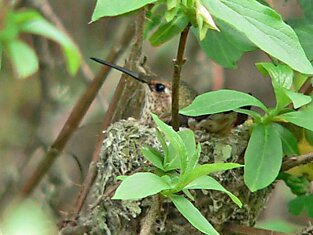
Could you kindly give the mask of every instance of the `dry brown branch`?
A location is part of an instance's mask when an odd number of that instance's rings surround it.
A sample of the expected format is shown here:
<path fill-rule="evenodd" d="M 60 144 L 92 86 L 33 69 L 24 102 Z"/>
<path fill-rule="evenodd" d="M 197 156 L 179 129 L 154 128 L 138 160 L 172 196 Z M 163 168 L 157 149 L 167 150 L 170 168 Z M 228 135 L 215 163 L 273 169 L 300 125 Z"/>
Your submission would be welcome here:
<path fill-rule="evenodd" d="M 95 179 L 96 173 L 96 167 L 94 167 L 99 159 L 101 146 L 105 135 L 102 133 L 98 138 L 93 155 L 91 165 L 88 172 L 80 191 L 79 195 L 76 201 L 73 212 L 71 214 L 71 218 L 74 220 L 79 213 L 84 203 L 89 191 L 90 187 Z M 127 67 L 135 67 L 136 63 L 139 59 L 141 55 L 142 44 L 143 40 L 142 36 L 143 34 L 143 28 L 145 12 L 141 11 L 138 15 L 136 21 L 136 27 L 134 31 L 134 27 L 129 25 L 127 28 L 127 32 L 123 35 L 123 40 L 130 42 L 132 37 L 133 39 L 133 33 L 135 30 L 135 39 L 129 58 Z M 125 89 L 127 75 L 123 74 L 120 80 L 116 89 L 112 100 L 107 111 L 104 119 L 102 125 L 102 129 L 106 130 L 111 123 L 118 106 L 118 104 L 121 99 L 122 94 Z M 128 34 L 132 33 L 132 35 Z"/>
<path fill-rule="evenodd" d="M 152 204 L 148 211 L 147 212 L 146 216 L 142 219 L 141 224 L 141 229 L 139 235 L 147 235 L 151 234 L 151 231 L 158 215 L 160 206 L 160 197 L 157 195 L 155 195 L 152 200 Z"/>
<path fill-rule="evenodd" d="M 90 84 L 87 88 L 85 92 L 77 102 L 72 111 L 70 115 L 56 139 L 50 147 L 46 155 L 34 171 L 30 178 L 23 182 L 21 188 L 19 195 L 21 197 L 27 197 L 33 190 L 37 185 L 43 176 L 49 169 L 56 158 L 63 150 L 66 144 L 75 130 L 76 130 L 85 114 L 96 96 L 104 81 L 109 71 L 109 68 L 104 66 L 98 73 L 95 78 Z M 115 46 L 113 46 L 108 56 L 107 61 L 113 63 L 122 53 L 129 43 L 128 39 L 123 38 L 117 42 Z M 127 30 L 128 36 L 133 33 L 129 30 Z"/>
<path fill-rule="evenodd" d="M 307 164 L 313 162 L 313 152 L 312 152 L 298 156 L 290 157 L 283 161 L 281 169 L 282 171 L 286 171 L 294 167 Z"/>
<path fill-rule="evenodd" d="M 233 235 L 231 234 L 242 235 L 288 235 L 285 233 L 277 232 L 270 230 L 258 228 L 250 227 L 242 225 L 234 224 L 230 224 L 226 226 L 222 234 Z"/>

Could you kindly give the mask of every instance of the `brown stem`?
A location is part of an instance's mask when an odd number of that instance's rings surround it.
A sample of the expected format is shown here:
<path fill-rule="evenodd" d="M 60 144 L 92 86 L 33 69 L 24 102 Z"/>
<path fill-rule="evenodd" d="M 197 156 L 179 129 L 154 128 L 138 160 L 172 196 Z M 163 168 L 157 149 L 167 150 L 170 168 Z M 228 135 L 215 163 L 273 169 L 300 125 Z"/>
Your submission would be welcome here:
<path fill-rule="evenodd" d="M 102 85 L 106 78 L 109 71 L 109 69 L 107 66 L 103 66 L 94 79 L 87 88 L 85 92 L 78 101 L 74 107 L 70 115 L 56 139 L 50 147 L 46 155 L 39 164 L 32 174 L 29 179 L 22 183 L 21 189 L 19 195 L 21 197 L 27 197 L 33 190 L 38 184 L 42 178 L 49 169 L 56 158 L 63 150 L 66 144 L 73 133 L 76 130 Z M 133 33 L 128 29 L 128 34 L 123 35 L 122 41 L 117 42 L 116 46 L 113 46 L 106 60 L 112 63 L 119 57 L 127 46 L 129 42 L 127 36 Z"/>
<path fill-rule="evenodd" d="M 312 152 L 298 156 L 292 157 L 290 157 L 283 162 L 282 165 L 281 169 L 282 171 L 286 171 L 292 168 L 300 165 L 304 165 L 313 162 L 313 152 Z"/>
<path fill-rule="evenodd" d="M 141 229 L 139 235 L 147 235 L 151 234 L 151 231 L 158 215 L 160 206 L 160 197 L 157 195 L 155 195 L 152 199 L 152 204 L 147 213 L 145 217 L 142 219 L 141 224 L 142 224 Z"/>
<path fill-rule="evenodd" d="M 224 229 L 222 234 L 226 234 L 231 235 L 231 234 L 242 235 L 288 235 L 285 233 L 277 232 L 270 230 L 258 228 L 250 227 L 242 225 L 232 224 L 228 224 Z"/>
<path fill-rule="evenodd" d="M 176 59 L 173 60 L 174 68 L 174 70 L 172 82 L 172 125 L 174 130 L 178 131 L 179 129 L 180 124 L 179 117 L 179 91 L 180 79 L 182 67 L 184 65 L 185 61 L 184 57 L 184 53 L 186 45 L 188 33 L 189 31 L 190 25 L 188 25 L 181 34 L 177 53 Z"/>
<path fill-rule="evenodd" d="M 98 138 L 96 144 L 95 149 L 93 153 L 91 165 L 81 188 L 73 210 L 71 214 L 72 220 L 76 219 L 85 201 L 91 186 L 95 178 L 96 174 L 96 162 L 99 160 L 101 147 L 105 135 L 103 132 Z M 129 25 L 127 28 L 127 32 L 124 34 L 123 39 L 129 43 L 133 37 L 134 32 L 135 31 L 135 41 L 132 48 L 129 58 L 127 67 L 131 67 L 131 63 L 134 64 L 138 61 L 141 54 L 143 38 L 142 39 L 145 11 L 140 11 L 137 17 L 135 30 L 134 27 Z M 103 130 L 106 130 L 111 123 L 121 97 L 125 87 L 127 75 L 123 74 L 118 84 L 111 102 L 107 111 L 104 119 L 102 125 Z M 128 34 L 132 33 L 131 36 Z"/>

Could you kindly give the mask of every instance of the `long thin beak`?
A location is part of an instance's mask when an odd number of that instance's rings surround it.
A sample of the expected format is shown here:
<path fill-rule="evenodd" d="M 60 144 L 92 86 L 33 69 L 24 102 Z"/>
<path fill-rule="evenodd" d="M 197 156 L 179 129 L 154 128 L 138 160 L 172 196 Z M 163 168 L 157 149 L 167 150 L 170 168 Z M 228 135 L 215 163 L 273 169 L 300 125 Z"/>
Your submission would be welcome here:
<path fill-rule="evenodd" d="M 122 67 L 103 60 L 98 58 L 91 57 L 90 59 L 91 59 L 101 64 L 106 65 L 117 70 L 130 76 L 140 82 L 147 83 L 147 81 L 142 78 L 139 73 L 134 72 L 130 71 L 127 69 Z"/>

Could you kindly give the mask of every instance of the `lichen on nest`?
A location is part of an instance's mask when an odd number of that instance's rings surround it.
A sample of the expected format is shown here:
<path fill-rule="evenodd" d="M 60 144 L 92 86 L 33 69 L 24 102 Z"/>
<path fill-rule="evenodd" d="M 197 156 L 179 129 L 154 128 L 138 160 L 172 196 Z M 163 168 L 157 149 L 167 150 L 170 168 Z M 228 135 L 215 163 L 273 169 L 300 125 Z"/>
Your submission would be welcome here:
<path fill-rule="evenodd" d="M 124 175 L 129 175 L 135 172 L 149 170 L 150 166 L 141 153 L 142 146 L 146 144 L 161 150 L 160 145 L 156 137 L 155 129 L 145 126 L 131 118 L 127 120 L 122 120 L 111 125 L 106 132 L 106 137 L 103 143 L 100 159 L 98 163 L 98 174 L 89 196 L 89 208 L 80 218 L 80 223 L 90 226 L 91 230 L 88 234 L 137 234 L 140 227 L 140 221 L 151 204 L 151 197 L 137 201 L 119 201 L 110 199 L 118 185 L 117 176 Z M 240 198 L 244 205 L 241 209 L 232 202 L 226 194 L 217 191 L 205 190 L 192 191 L 195 198 L 194 204 L 209 221 L 217 227 L 232 221 L 240 224 L 253 225 L 259 213 L 263 208 L 271 191 L 271 187 L 251 194 L 243 183 L 243 169 L 235 169 L 211 175 L 216 179 L 226 188 Z M 236 162 L 243 163 L 243 154 L 249 138 L 249 132 L 246 126 L 241 125 L 232 129 L 230 133 L 222 135 L 212 134 L 199 130 L 195 131 L 196 141 L 201 143 L 202 149 L 200 163 L 227 162 Z M 159 234 L 197 234 L 196 230 L 184 219 L 169 201 L 165 199 L 162 203 L 159 216 L 154 227 L 154 233 Z"/>

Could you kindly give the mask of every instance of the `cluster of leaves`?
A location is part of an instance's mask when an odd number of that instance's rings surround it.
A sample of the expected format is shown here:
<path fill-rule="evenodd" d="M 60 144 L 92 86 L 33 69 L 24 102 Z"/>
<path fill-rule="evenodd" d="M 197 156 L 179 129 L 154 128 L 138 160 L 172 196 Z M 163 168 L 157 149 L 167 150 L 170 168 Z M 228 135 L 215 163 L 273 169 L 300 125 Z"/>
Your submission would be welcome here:
<path fill-rule="evenodd" d="M 112 16 L 121 15 L 133 11 L 150 4 L 152 7 L 147 14 L 148 19 L 146 27 L 147 35 L 152 33 L 149 37 L 151 44 L 157 46 L 166 42 L 183 31 L 188 24 L 192 24 L 192 31 L 199 40 L 200 46 L 207 55 L 218 63 L 225 67 L 235 67 L 236 62 L 244 52 L 253 50 L 259 48 L 270 55 L 285 63 L 295 70 L 305 74 L 313 74 L 313 69 L 302 48 L 295 32 L 290 26 L 283 21 L 280 15 L 262 1 L 252 0 L 141 0 L 143 1 L 131 0 L 125 2 L 121 0 L 98 0 L 95 10 L 92 17 L 93 21 L 105 16 Z M 305 35 L 306 31 L 302 31 L 303 27 L 309 28 L 313 26 L 306 24 L 305 26 L 300 22 L 301 27 L 297 27 L 297 32 L 302 33 L 301 42 L 306 43 L 304 48 L 308 50 L 307 54 L 312 54 L 309 44 L 310 37 Z M 303 5 L 306 6 L 306 1 L 302 0 Z M 312 14 L 307 11 L 307 15 Z"/>
<path fill-rule="evenodd" d="M 80 56 L 78 50 L 71 40 L 63 33 L 47 21 L 37 12 L 33 10 L 25 10 L 19 11 L 11 10 L 7 10 L 1 18 L 2 22 L 0 22 L 2 26 L 0 29 L 0 69 L 1 67 L 1 59 L 3 51 L 8 56 L 16 73 L 19 78 L 24 78 L 33 74 L 38 70 L 38 59 L 33 49 L 26 43 L 20 39 L 20 33 L 29 33 L 45 37 L 56 42 L 61 46 L 67 61 L 67 68 L 70 73 L 73 74 L 78 70 L 80 63 Z"/>
<path fill-rule="evenodd" d="M 208 190 L 217 190 L 226 193 L 239 207 L 243 206 L 237 197 L 227 190 L 218 182 L 213 178 L 207 175 L 216 172 L 236 168 L 242 166 L 236 163 L 224 163 L 204 164 L 200 165 L 198 162 L 200 157 L 201 149 L 201 144 L 196 144 L 193 132 L 190 130 L 185 130 L 176 132 L 169 126 L 160 120 L 156 115 L 152 114 L 154 120 L 157 126 L 156 131 L 158 139 L 161 144 L 163 151 L 161 152 L 154 148 L 147 146 L 143 148 L 142 152 L 146 159 L 150 161 L 156 169 L 155 173 L 149 172 L 140 172 L 127 177 L 123 176 L 118 178 L 123 180 L 121 184 L 117 189 L 113 199 L 130 200 L 136 200 L 159 193 L 163 197 L 170 199 L 174 204 L 178 210 L 192 225 L 205 234 L 218 234 L 211 224 L 204 218 L 200 212 L 190 201 L 195 200 L 189 190 L 201 189 Z M 186 198 L 181 192 L 185 194 L 189 199 Z"/>
<path fill-rule="evenodd" d="M 303 19 L 295 19 L 284 22 L 279 14 L 274 10 L 263 0 L 130 0 L 126 2 L 122 0 L 97 0 L 97 4 L 92 17 L 93 21 L 105 16 L 115 16 L 125 14 L 149 5 L 145 30 L 145 36 L 154 46 L 158 46 L 179 35 L 189 24 L 194 35 L 198 38 L 199 44 L 206 54 L 222 66 L 231 68 L 235 67 L 238 60 L 244 52 L 251 51 L 258 48 L 270 55 L 278 63 L 260 63 L 256 66 L 263 75 L 269 74 L 271 78 L 276 97 L 276 107 L 268 108 L 261 102 L 250 95 L 235 91 L 225 90 L 216 91 L 199 96 L 192 105 L 180 111 L 182 114 L 193 116 L 216 113 L 233 110 L 250 115 L 254 121 L 252 128 L 251 136 L 245 156 L 245 182 L 252 192 L 261 189 L 272 183 L 278 176 L 281 166 L 283 156 L 297 155 L 306 153 L 300 150 L 301 144 L 310 145 L 307 137 L 299 137 L 297 132 L 306 133 L 305 136 L 312 136 L 313 126 L 312 122 L 313 108 L 311 97 L 298 93 L 300 88 L 308 78 L 307 74 L 313 74 L 313 68 L 311 64 L 313 57 L 312 37 L 313 31 L 313 5 L 311 0 L 297 0 L 304 13 Z M 284 179 L 293 192 L 301 196 L 291 203 L 291 210 L 296 214 L 300 211 L 292 209 L 292 205 L 305 205 L 311 197 L 305 194 L 308 183 L 313 177 L 313 172 L 311 178 L 302 179 L 300 175 L 280 175 L 280 179 Z M 245 106 L 254 106 L 262 109 L 261 113 L 241 108 Z M 154 161 L 154 164 L 164 171 L 167 167 Z M 209 100 L 211 105 L 207 105 Z"/>
<path fill-rule="evenodd" d="M 222 90 L 206 93 L 199 96 L 195 99 L 191 105 L 180 111 L 180 113 L 189 116 L 194 116 L 212 114 L 233 110 L 251 116 L 254 121 L 252 128 L 251 135 L 245 154 L 245 168 L 244 179 L 246 184 L 252 192 L 263 188 L 271 184 L 276 178 L 280 172 L 283 156 L 298 155 L 297 139 L 293 133 L 286 127 L 283 124 L 287 122 L 313 132 L 313 121 L 312 123 L 313 112 L 312 97 L 297 92 L 308 77 L 294 72 L 289 66 L 281 64 L 275 65 L 271 63 L 258 63 L 257 67 L 262 74 L 268 74 L 271 78 L 276 98 L 276 106 L 272 108 L 268 108 L 260 101 L 254 97 L 248 94 L 231 90 Z M 259 108 L 265 113 L 262 115 L 256 111 L 240 109 L 245 106 L 254 106 Z"/>

